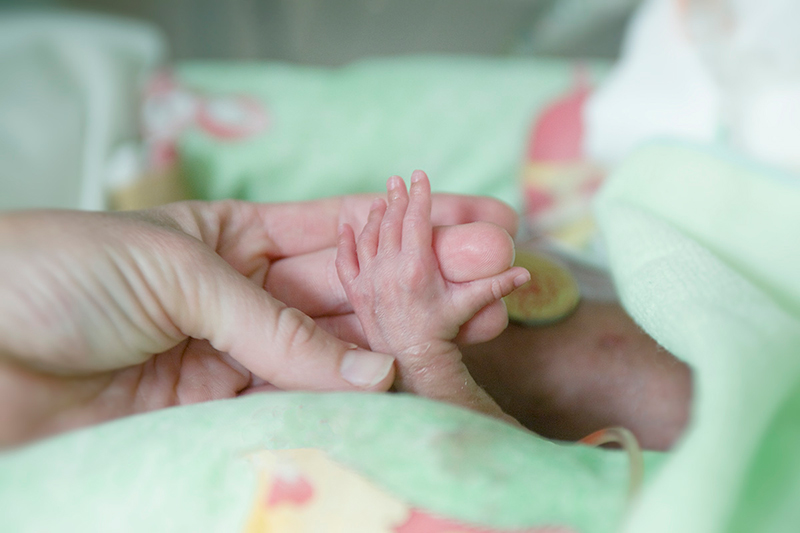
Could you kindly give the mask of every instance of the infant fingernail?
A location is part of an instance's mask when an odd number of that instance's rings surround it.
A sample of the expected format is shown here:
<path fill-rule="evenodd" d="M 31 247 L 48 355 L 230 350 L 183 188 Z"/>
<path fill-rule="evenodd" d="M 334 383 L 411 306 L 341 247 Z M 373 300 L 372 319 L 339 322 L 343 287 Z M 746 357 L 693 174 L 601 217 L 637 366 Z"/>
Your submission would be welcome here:
<path fill-rule="evenodd" d="M 350 383 L 356 386 L 365 388 L 373 386 L 385 379 L 391 369 L 395 359 L 389 355 L 358 349 L 360 350 L 351 350 L 345 353 L 340 368 L 340 372 L 343 378 Z"/>

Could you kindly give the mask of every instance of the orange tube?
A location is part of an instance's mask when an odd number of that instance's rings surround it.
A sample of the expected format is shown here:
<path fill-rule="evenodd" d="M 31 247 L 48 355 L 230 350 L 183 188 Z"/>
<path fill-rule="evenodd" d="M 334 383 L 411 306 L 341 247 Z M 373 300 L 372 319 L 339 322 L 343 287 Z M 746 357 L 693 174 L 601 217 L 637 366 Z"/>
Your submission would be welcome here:
<path fill-rule="evenodd" d="M 620 445 L 628 455 L 629 459 L 629 477 L 628 500 L 629 504 L 636 497 L 640 490 L 642 484 L 644 471 L 643 454 L 636 438 L 631 431 L 621 427 L 612 427 L 597 431 L 583 438 L 578 442 L 591 446 L 598 446 L 609 443 L 616 443 Z"/>

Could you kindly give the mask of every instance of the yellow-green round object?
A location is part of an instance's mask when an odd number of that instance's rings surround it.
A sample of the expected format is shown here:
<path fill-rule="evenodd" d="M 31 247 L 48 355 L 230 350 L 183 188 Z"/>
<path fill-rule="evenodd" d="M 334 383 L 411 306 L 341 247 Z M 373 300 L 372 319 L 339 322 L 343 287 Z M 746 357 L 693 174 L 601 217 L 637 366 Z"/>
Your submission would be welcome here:
<path fill-rule="evenodd" d="M 517 289 L 505 298 L 508 314 L 511 321 L 527 325 L 540 325 L 555 322 L 569 315 L 577 306 L 580 300 L 580 291 L 576 281 L 568 269 L 545 256 L 530 252 L 517 250 L 514 265 L 526 268 L 531 273 L 531 280 Z"/>

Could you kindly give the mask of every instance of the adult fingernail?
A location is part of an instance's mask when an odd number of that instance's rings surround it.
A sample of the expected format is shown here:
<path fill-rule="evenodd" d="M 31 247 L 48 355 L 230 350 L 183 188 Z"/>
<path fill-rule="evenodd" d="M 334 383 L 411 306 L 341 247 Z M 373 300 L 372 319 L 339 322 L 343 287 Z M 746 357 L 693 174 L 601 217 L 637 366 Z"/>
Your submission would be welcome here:
<path fill-rule="evenodd" d="M 392 356 L 385 354 L 363 350 L 349 350 L 343 357 L 340 368 L 340 372 L 343 378 L 350 383 L 356 386 L 365 388 L 374 386 L 386 378 L 390 371 L 395 360 Z"/>
<path fill-rule="evenodd" d="M 530 281 L 531 277 L 530 273 L 523 273 L 514 278 L 513 284 L 514 283 L 514 288 L 518 288 L 520 287 L 529 281 Z"/>

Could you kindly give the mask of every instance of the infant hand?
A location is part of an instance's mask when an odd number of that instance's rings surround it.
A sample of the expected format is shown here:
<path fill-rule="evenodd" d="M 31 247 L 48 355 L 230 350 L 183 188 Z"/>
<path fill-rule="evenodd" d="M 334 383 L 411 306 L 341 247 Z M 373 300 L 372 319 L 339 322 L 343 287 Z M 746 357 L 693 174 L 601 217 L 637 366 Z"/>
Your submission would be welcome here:
<path fill-rule="evenodd" d="M 529 275 L 525 269 L 514 267 L 491 277 L 453 283 L 443 277 L 432 245 L 431 202 L 430 184 L 424 173 L 417 170 L 412 176 L 409 194 L 401 178 L 394 176 L 388 182 L 388 206 L 381 199 L 373 203 L 367 222 L 357 241 L 351 227 L 345 224 L 340 231 L 336 263 L 338 274 L 372 349 L 396 355 L 398 368 L 398 388 L 426 394 L 436 376 L 444 373 L 452 377 L 454 367 L 462 382 L 466 371 L 461 362 L 461 355 L 454 341 L 460 327 L 482 309 L 528 281 Z"/>

